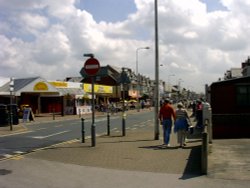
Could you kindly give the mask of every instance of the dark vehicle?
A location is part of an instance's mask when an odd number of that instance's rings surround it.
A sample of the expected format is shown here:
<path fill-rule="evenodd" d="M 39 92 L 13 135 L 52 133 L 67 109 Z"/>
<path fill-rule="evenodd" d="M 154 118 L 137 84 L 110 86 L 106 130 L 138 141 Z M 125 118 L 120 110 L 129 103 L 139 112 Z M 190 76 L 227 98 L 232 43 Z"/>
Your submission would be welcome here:
<path fill-rule="evenodd" d="M 0 105 L 0 126 L 7 126 L 8 124 L 8 114 L 7 105 L 1 104 Z"/>

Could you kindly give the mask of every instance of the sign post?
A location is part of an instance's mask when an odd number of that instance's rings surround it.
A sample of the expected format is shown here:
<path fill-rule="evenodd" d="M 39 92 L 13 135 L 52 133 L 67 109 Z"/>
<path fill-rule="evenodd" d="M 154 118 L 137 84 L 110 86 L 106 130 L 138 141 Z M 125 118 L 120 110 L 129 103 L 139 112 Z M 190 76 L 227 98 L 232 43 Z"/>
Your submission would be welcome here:
<path fill-rule="evenodd" d="M 98 73 L 100 69 L 100 65 L 98 60 L 94 58 L 94 55 L 92 54 L 84 54 L 84 56 L 90 57 L 90 58 L 86 60 L 83 68 L 86 74 L 91 77 L 92 83 L 92 100 L 91 98 L 92 104 L 92 117 L 91 134 L 91 140 L 92 146 L 93 148 L 96 144 L 96 140 L 95 125 L 95 106 L 94 91 L 94 87 L 95 77 L 97 73 Z M 82 72 L 81 70 L 80 74 Z"/>

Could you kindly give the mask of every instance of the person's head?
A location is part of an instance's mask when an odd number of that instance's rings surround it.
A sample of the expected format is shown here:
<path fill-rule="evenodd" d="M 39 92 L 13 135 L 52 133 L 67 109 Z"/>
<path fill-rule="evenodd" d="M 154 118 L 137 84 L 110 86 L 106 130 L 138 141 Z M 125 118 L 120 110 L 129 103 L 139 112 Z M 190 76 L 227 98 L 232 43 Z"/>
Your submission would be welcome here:
<path fill-rule="evenodd" d="M 183 106 L 182 102 L 180 102 L 177 104 L 177 108 L 183 108 Z"/>
<path fill-rule="evenodd" d="M 164 102 L 165 104 L 169 104 L 171 102 L 167 99 L 165 99 Z"/>

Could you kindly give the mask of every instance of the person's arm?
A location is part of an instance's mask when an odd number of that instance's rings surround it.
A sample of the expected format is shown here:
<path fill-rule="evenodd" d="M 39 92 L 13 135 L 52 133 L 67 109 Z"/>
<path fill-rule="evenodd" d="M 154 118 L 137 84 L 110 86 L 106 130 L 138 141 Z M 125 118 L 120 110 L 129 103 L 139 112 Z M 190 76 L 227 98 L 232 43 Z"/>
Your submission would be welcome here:
<path fill-rule="evenodd" d="M 172 106 L 172 113 L 174 121 L 176 121 L 176 112 L 173 108 Z"/>

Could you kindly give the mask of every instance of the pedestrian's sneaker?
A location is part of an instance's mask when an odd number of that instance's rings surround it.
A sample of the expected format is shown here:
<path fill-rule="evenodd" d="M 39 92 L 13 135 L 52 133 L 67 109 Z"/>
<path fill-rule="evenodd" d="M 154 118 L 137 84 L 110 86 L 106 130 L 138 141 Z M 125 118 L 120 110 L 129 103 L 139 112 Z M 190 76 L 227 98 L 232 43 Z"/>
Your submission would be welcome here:
<path fill-rule="evenodd" d="M 167 144 L 167 147 L 170 147 L 170 144 Z"/>

